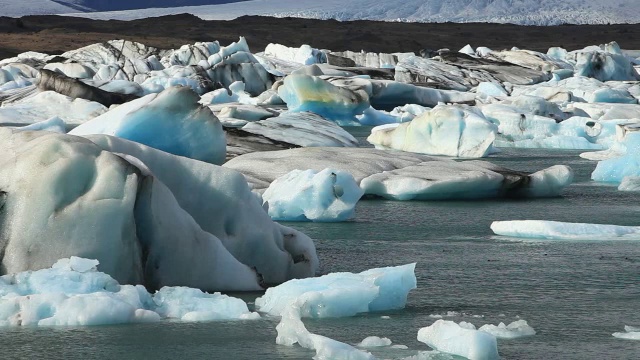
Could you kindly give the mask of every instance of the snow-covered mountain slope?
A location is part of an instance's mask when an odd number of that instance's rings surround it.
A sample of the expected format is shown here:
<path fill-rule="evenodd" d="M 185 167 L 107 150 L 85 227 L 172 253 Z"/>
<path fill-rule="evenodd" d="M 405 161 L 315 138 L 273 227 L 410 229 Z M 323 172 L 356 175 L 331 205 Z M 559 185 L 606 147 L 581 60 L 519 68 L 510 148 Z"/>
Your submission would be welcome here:
<path fill-rule="evenodd" d="M 0 0 L 0 16 L 18 17 L 28 15 L 61 14 L 84 12 L 129 10 L 132 9 L 173 7 L 220 4 L 233 2 L 242 0 Z"/>
<path fill-rule="evenodd" d="M 88 11 L 89 9 L 78 4 L 66 2 L 49 0 L 0 0 L 0 16 L 17 17 L 28 15 L 62 14 L 83 11 Z"/>
<path fill-rule="evenodd" d="M 147 9 L 143 12 L 133 11 L 93 13 L 77 15 L 100 19 L 132 19 L 181 13 L 190 13 L 205 19 L 231 19 L 244 15 L 263 15 L 283 17 L 288 16 L 325 19 L 352 20 L 362 19 L 392 21 L 439 22 L 451 21 L 456 22 L 487 22 L 510 23 L 533 25 L 552 25 L 566 23 L 583 24 L 640 23 L 640 1 L 635 0 L 437 0 L 252 0 L 237 3 L 191 7 L 180 7 L 160 9 Z"/>

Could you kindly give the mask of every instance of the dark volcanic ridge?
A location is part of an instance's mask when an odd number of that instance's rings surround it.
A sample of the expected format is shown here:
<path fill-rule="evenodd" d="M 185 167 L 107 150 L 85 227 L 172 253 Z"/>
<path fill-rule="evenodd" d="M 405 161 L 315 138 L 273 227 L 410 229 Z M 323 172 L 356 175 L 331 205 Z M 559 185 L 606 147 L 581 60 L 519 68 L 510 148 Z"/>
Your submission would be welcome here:
<path fill-rule="evenodd" d="M 317 48 L 339 51 L 403 52 L 445 48 L 457 50 L 468 44 L 496 49 L 503 49 L 515 46 L 532 50 L 545 51 L 552 46 L 560 46 L 570 50 L 582 48 L 586 46 L 616 41 L 625 49 L 640 49 L 640 24 L 531 26 L 485 23 L 403 23 L 399 22 L 318 20 L 312 19 L 247 16 L 228 21 L 208 21 L 189 14 L 169 16 L 128 21 L 102 20 L 57 16 L 27 16 L 19 19 L 0 17 L 0 58 L 7 58 L 26 51 L 36 51 L 54 54 L 74 49 L 94 43 L 115 39 L 125 39 L 164 49 L 175 48 L 188 43 L 218 40 L 224 45 L 245 36 L 254 53 L 262 50 L 271 42 L 290 46 L 309 44 Z"/>

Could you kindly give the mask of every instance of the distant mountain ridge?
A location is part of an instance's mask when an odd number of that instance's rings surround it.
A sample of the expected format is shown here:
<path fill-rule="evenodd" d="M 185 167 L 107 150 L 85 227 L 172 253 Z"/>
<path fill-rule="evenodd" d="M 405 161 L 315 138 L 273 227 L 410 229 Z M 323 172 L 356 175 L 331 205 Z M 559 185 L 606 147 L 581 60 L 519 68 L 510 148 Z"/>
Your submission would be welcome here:
<path fill-rule="evenodd" d="M 640 23 L 640 0 L 436 0 L 251 0 L 247 1 L 231 0 L 18 0 L 0 0 L 0 6 L 9 17 L 33 14 L 67 14 L 98 19 L 117 19 L 126 20 L 183 13 L 189 13 L 208 20 L 229 20 L 245 15 L 284 16 L 323 19 L 335 19 L 343 21 L 364 20 L 427 22 L 477 22 L 510 23 L 527 25 L 590 24 L 625 23 Z M 145 11 L 133 10 L 140 8 Z"/>

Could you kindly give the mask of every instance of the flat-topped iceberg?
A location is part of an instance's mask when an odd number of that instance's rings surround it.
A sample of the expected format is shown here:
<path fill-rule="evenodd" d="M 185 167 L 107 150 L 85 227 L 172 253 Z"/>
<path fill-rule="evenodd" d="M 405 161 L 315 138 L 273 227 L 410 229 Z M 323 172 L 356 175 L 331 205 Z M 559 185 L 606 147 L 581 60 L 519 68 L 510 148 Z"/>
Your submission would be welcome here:
<path fill-rule="evenodd" d="M 628 326 L 624 326 L 625 331 L 623 332 L 618 332 L 611 334 L 615 337 L 620 339 L 633 340 L 640 340 L 640 327 Z"/>
<path fill-rule="evenodd" d="M 275 180 L 264 193 L 262 197 L 271 218 L 275 220 L 296 221 L 345 221 L 354 216 L 355 206 L 363 194 L 363 191 L 349 173 L 330 169 L 325 169 L 319 172 L 312 170 L 295 170 Z"/>
<path fill-rule="evenodd" d="M 563 189 L 572 182 L 573 173 L 570 167 L 559 165 L 530 174 L 523 173 L 500 167 L 484 161 L 457 161 L 410 153 L 362 148 L 303 148 L 297 149 L 246 154 L 228 161 L 224 166 L 240 171 L 257 190 L 266 189 L 276 179 L 296 169 L 311 169 L 318 171 L 329 168 L 350 173 L 367 195 L 373 195 L 396 200 L 425 200 L 470 199 L 501 197 L 547 197 L 558 196 Z"/>
<path fill-rule="evenodd" d="M 383 149 L 393 149 L 435 155 L 444 155 L 465 158 L 478 158 L 487 156 L 492 151 L 492 145 L 499 127 L 485 118 L 481 112 L 469 107 L 438 105 L 433 109 L 420 115 L 409 122 L 392 126 L 388 125 L 374 128 L 367 140 L 378 148 Z"/>
<path fill-rule="evenodd" d="M 258 319 L 260 315 L 250 312 L 244 301 L 218 293 L 212 294 L 204 293 L 197 289 L 182 287 L 164 287 L 154 294 L 150 294 L 142 285 L 121 285 L 110 276 L 96 269 L 99 265 L 98 261 L 74 257 L 57 261 L 52 268 L 0 276 L 0 326 L 77 326 L 151 322 L 167 319 L 188 321 L 239 320 Z"/>
<path fill-rule="evenodd" d="M 544 239 L 575 240 L 612 240 L 616 239 L 625 240 L 629 240 L 640 239 L 640 227 L 628 226 L 606 225 L 582 223 L 569 223 L 552 221 L 534 220 L 520 220 L 516 221 L 496 221 L 491 224 L 491 230 L 498 235 L 523 238 Z"/>

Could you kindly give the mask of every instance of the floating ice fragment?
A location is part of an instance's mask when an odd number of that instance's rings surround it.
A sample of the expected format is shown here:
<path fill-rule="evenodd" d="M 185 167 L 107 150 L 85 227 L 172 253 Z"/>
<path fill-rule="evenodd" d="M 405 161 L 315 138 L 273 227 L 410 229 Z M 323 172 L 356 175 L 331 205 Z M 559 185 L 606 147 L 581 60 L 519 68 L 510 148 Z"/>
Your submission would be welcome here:
<path fill-rule="evenodd" d="M 495 360 L 499 359 L 496 338 L 491 334 L 481 331 L 476 330 L 472 324 L 462 322 L 459 325 L 452 321 L 438 320 L 430 326 L 420 329 L 418 333 L 418 341 L 422 342 L 439 351 L 464 357 L 473 360 Z"/>
<path fill-rule="evenodd" d="M 523 320 L 518 320 L 506 325 L 502 322 L 497 325 L 488 324 L 484 325 L 477 330 L 482 331 L 489 333 L 493 335 L 499 339 L 512 339 L 522 337 L 535 335 L 536 333 L 532 327 L 528 325 L 527 321 Z"/>
<path fill-rule="evenodd" d="M 608 225 L 581 223 L 570 223 L 550 221 L 534 220 L 521 220 L 519 221 L 496 221 L 491 224 L 491 228 L 494 233 L 499 235 L 526 238 L 543 239 L 576 240 L 589 240 L 640 239 L 640 227 Z"/>
<path fill-rule="evenodd" d="M 356 346 L 365 348 L 378 347 L 390 346 L 393 342 L 391 340 L 385 337 L 386 338 L 382 338 L 375 336 L 369 336 L 361 341 L 361 342 Z"/>

